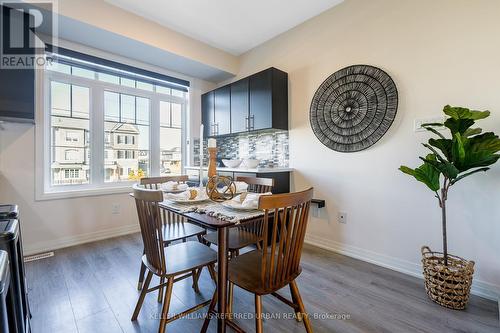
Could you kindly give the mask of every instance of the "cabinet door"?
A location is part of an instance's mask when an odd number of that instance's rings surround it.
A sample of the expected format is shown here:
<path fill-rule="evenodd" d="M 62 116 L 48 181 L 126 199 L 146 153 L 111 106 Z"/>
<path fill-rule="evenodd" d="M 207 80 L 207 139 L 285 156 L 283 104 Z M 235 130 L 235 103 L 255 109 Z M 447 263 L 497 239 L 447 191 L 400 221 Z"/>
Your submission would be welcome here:
<path fill-rule="evenodd" d="M 249 82 L 248 78 L 246 78 L 231 84 L 231 133 L 238 133 L 248 131 L 249 111 Z"/>
<path fill-rule="evenodd" d="M 265 70 L 249 77 L 249 94 L 250 102 L 249 100 L 250 116 L 250 130 L 255 130 L 272 128 L 272 70 Z"/>
<path fill-rule="evenodd" d="M 214 136 L 214 92 L 212 91 L 202 95 L 202 122 L 204 126 L 204 137 Z"/>
<path fill-rule="evenodd" d="M 215 122 L 215 135 L 223 135 L 230 134 L 231 130 L 231 114 L 230 109 L 231 105 L 230 94 L 230 86 L 229 85 L 222 87 L 215 90 L 215 108 L 214 106 L 215 116 L 214 120 Z"/>

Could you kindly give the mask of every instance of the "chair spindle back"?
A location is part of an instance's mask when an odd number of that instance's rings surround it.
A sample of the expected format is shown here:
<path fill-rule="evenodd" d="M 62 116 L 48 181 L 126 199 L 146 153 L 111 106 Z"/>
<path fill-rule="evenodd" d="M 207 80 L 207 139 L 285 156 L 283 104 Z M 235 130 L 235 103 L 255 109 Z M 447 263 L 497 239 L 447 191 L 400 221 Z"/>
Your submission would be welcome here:
<path fill-rule="evenodd" d="M 179 183 L 184 183 L 189 180 L 188 175 L 179 175 L 177 176 L 171 176 L 149 177 L 141 178 L 140 183 L 142 185 L 147 189 L 161 190 L 161 184 L 171 181 Z M 171 223 L 182 223 L 187 220 L 183 217 L 170 211 L 162 210 L 162 216 L 164 224 Z"/>
<path fill-rule="evenodd" d="M 144 247 L 144 251 L 147 259 L 152 266 L 160 273 L 165 272 L 165 258 L 163 249 L 162 222 L 160 211 L 159 203 L 163 201 L 163 194 L 161 190 L 144 189 L 138 186 L 140 185 L 134 185 L 134 195 Z"/>
<path fill-rule="evenodd" d="M 236 181 L 240 181 L 244 182 L 248 184 L 248 192 L 261 193 L 271 192 L 274 186 L 274 179 L 272 178 L 247 177 L 242 176 L 238 176 L 237 178 L 236 176 Z"/>
<path fill-rule="evenodd" d="M 171 181 L 180 183 L 184 183 L 189 180 L 187 175 L 180 175 L 178 176 L 167 176 L 153 177 L 149 177 L 141 178 L 140 180 L 140 184 L 144 186 L 147 189 L 154 189 L 156 190 L 161 189 L 161 184 L 164 183 Z"/>
<path fill-rule="evenodd" d="M 269 232 L 268 223 L 272 220 L 271 243 L 270 247 L 264 246 L 262 250 L 262 271 L 261 278 L 264 285 L 268 288 L 279 288 L 288 283 L 300 273 L 300 260 L 309 214 L 310 204 L 313 194 L 313 188 L 301 192 L 264 196 L 260 197 L 259 202 L 259 208 L 264 210 L 264 239 L 269 239 Z"/>

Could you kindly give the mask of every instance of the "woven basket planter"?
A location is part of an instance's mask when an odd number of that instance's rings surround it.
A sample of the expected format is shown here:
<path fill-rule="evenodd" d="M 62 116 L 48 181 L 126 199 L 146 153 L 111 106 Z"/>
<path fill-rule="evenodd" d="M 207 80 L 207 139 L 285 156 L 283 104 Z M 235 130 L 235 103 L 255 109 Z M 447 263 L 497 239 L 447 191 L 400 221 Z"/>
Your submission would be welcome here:
<path fill-rule="evenodd" d="M 445 307 L 458 310 L 461 310 L 465 308 L 469 299 L 474 269 L 474 261 L 468 261 L 462 258 L 448 254 L 448 265 L 444 266 L 444 257 L 442 252 L 432 252 L 428 246 L 422 246 L 422 257 L 423 271 L 425 282 L 425 288 L 428 295 L 433 301 Z"/>

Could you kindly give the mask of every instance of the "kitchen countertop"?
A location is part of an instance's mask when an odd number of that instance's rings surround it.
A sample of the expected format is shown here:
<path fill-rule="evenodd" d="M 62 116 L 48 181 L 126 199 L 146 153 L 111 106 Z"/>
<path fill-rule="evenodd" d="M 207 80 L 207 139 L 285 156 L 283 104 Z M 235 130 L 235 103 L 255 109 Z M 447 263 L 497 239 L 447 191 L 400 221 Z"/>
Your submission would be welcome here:
<path fill-rule="evenodd" d="M 254 168 L 248 169 L 250 168 L 235 168 L 221 167 L 217 167 L 216 169 L 217 171 L 226 172 L 250 173 L 269 173 L 286 172 L 290 172 L 294 170 L 293 168 L 285 167 L 275 167 L 271 168 L 267 167 L 261 168 L 263 167 Z M 199 166 L 185 166 L 184 168 L 186 169 L 195 170 L 199 170 Z M 207 167 L 203 167 L 204 171 L 205 170 L 209 169 Z"/>

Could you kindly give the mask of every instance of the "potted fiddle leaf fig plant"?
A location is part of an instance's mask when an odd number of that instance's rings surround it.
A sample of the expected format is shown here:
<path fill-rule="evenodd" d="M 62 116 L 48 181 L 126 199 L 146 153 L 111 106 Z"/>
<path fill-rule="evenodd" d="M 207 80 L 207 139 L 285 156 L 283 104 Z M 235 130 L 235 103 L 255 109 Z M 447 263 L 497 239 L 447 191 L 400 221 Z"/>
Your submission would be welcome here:
<path fill-rule="evenodd" d="M 420 158 L 423 164 L 414 169 L 402 165 L 399 170 L 425 184 L 435 195 L 441 208 L 442 224 L 443 252 L 433 252 L 426 246 L 422 247 L 422 260 L 426 292 L 433 301 L 445 307 L 456 309 L 464 309 L 468 301 L 474 268 L 474 262 L 449 254 L 447 246 L 447 233 L 446 206 L 449 190 L 466 177 L 489 170 L 489 166 L 497 162 L 500 157 L 500 138 L 492 132 L 483 133 L 481 128 L 473 127 L 476 121 L 486 118 L 490 115 L 490 111 L 476 111 L 461 107 L 453 107 L 446 105 L 443 110 L 447 117 L 444 123 L 432 123 L 421 125 L 436 136 L 423 144 L 429 151 L 428 155 Z M 450 135 L 445 136 L 439 130 L 443 127 L 450 131 Z"/>

